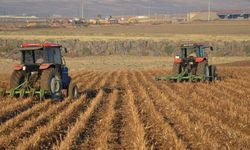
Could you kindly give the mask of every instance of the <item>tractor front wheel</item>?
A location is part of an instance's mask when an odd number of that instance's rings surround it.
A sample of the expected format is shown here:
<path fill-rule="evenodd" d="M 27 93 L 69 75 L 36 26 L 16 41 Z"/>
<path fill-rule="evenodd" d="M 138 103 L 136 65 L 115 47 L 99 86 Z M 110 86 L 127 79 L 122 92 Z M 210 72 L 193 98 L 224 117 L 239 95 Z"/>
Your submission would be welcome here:
<path fill-rule="evenodd" d="M 172 75 L 175 75 L 173 76 L 180 74 L 181 71 L 180 64 L 174 63 L 173 66 L 172 71 Z"/>
<path fill-rule="evenodd" d="M 10 83 L 10 88 L 15 88 L 19 86 L 20 85 L 25 82 L 25 78 L 26 74 L 24 71 L 14 71 L 11 76 Z"/>
<path fill-rule="evenodd" d="M 68 89 L 68 97 L 71 99 L 75 99 L 79 98 L 79 93 L 78 88 L 75 82 L 71 81 L 69 86 Z"/>

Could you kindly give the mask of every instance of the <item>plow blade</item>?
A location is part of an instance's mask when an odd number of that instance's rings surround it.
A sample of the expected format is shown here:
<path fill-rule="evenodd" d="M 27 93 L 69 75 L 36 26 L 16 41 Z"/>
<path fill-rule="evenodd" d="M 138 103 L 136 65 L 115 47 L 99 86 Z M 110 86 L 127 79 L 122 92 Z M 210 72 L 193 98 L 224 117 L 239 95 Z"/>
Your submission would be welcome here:
<path fill-rule="evenodd" d="M 160 81 L 160 80 L 167 81 L 172 81 L 177 82 L 188 81 L 192 82 L 201 81 L 206 81 L 208 78 L 204 76 L 200 76 L 192 75 L 184 76 L 179 75 L 175 76 L 170 76 L 156 77 L 155 80 Z"/>
<path fill-rule="evenodd" d="M 41 99 L 45 98 L 45 96 L 49 94 L 47 91 L 43 90 L 39 90 L 33 89 L 29 90 L 21 89 L 17 90 L 13 89 L 7 90 L 7 91 L 3 89 L 0 89 L 0 96 L 3 97 L 5 96 L 16 97 L 22 98 L 27 97 L 39 97 Z"/>

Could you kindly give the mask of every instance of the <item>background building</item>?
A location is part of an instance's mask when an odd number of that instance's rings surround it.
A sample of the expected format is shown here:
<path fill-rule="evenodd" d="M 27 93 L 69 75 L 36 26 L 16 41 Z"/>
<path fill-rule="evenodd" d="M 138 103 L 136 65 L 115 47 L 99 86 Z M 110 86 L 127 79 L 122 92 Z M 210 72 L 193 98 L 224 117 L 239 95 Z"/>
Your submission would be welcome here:
<path fill-rule="evenodd" d="M 231 20 L 235 19 L 239 20 L 250 19 L 250 10 L 225 10 L 223 11 L 217 11 L 217 15 L 218 15 L 220 19 L 225 20 Z"/>
<path fill-rule="evenodd" d="M 250 10 L 219 10 L 217 11 L 213 11 L 209 13 L 204 11 L 202 12 L 191 12 L 187 13 L 187 21 L 197 21 L 214 20 L 245 20 L 250 19 Z"/>
<path fill-rule="evenodd" d="M 208 12 L 191 12 L 187 14 L 187 21 L 205 21 L 209 19 L 210 20 L 218 20 L 219 18 L 219 17 L 216 12 L 210 12 L 210 16 Z"/>

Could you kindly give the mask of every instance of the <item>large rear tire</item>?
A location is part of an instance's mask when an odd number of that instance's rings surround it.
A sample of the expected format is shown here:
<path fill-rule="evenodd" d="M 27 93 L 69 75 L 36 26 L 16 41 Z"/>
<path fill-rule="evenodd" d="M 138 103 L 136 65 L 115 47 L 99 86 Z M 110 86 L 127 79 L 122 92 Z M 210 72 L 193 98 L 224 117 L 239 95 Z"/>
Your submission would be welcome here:
<path fill-rule="evenodd" d="M 48 69 L 43 71 L 41 77 L 40 85 L 41 89 L 48 91 L 49 91 L 52 96 L 52 97 L 57 96 L 61 96 L 62 85 L 61 78 L 61 77 L 59 73 L 56 69 L 52 68 L 50 68 Z"/>
<path fill-rule="evenodd" d="M 78 88 L 75 82 L 71 80 L 71 81 L 68 88 L 68 97 L 71 99 L 78 99 L 79 97 L 79 93 Z"/>
<path fill-rule="evenodd" d="M 25 79 L 26 73 L 23 71 L 13 71 L 13 72 L 10 79 L 10 88 L 15 88 L 22 84 L 24 81 L 25 83 Z"/>
<path fill-rule="evenodd" d="M 180 66 L 182 65 L 175 63 L 173 65 L 172 71 L 172 75 L 175 75 L 173 76 L 180 74 L 181 70 L 181 67 Z"/>
<path fill-rule="evenodd" d="M 196 74 L 198 76 L 208 76 L 209 74 L 208 65 L 206 61 L 204 61 L 199 63 L 198 62 Z"/>

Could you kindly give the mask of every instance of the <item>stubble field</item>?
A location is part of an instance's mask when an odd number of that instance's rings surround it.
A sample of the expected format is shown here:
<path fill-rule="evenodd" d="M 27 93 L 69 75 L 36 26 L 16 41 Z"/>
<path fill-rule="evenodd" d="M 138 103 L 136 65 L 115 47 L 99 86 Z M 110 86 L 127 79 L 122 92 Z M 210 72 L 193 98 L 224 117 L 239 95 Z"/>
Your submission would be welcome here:
<path fill-rule="evenodd" d="M 0 98 L 0 149 L 250 149 L 250 76 L 249 78 L 250 71 L 249 62 L 238 63 L 219 66 L 220 75 L 224 77 L 223 81 L 214 83 L 176 83 L 158 82 L 154 80 L 154 76 L 169 74 L 170 69 L 132 69 L 85 71 L 79 71 L 72 74 L 78 84 L 82 96 L 77 100 L 66 99 L 61 102 L 52 102 L 51 100 L 35 101 L 29 98 L 21 100 L 20 99 Z M 0 84 L 3 88 L 7 86 L 7 76 L 1 76 L 2 81 Z"/>
<path fill-rule="evenodd" d="M 96 26 L 90 26 L 86 28 L 28 28 L 8 29 L 9 25 L 5 26 L 1 30 L 1 23 L 0 26 L 0 38 L 5 39 L 39 40 L 44 41 L 53 40 L 78 39 L 82 41 L 97 40 L 112 40 L 143 39 L 166 40 L 181 41 L 179 40 L 190 41 L 199 41 L 203 40 L 212 41 L 216 40 L 231 41 L 244 41 L 250 38 L 249 34 L 250 32 L 250 27 L 249 29 L 250 22 L 249 20 L 243 21 L 237 20 L 239 21 L 224 21 L 202 22 L 192 22 L 185 24 L 172 24 L 150 25 L 118 25 Z"/>

